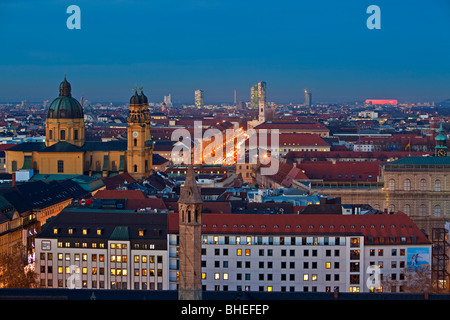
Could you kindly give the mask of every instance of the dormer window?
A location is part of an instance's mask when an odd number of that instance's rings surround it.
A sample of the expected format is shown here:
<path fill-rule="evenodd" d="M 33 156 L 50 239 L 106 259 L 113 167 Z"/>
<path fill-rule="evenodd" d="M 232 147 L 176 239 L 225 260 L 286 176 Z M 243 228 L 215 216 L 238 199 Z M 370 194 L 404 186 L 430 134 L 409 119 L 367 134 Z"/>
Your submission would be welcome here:
<path fill-rule="evenodd" d="M 83 228 L 82 230 L 82 234 L 85 235 L 89 234 L 88 233 L 88 230 L 90 229 L 87 228 Z"/>

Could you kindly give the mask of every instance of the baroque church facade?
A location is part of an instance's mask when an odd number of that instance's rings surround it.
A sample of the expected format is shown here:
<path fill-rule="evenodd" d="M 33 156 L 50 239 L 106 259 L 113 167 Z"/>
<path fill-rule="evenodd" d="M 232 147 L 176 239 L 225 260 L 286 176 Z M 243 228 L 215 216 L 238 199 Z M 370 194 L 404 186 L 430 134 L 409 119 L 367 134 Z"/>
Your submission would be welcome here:
<path fill-rule="evenodd" d="M 48 109 L 45 125 L 46 142 L 32 142 L 22 143 L 6 150 L 6 170 L 10 173 L 23 169 L 33 169 L 35 173 L 47 175 L 59 174 L 70 175 L 84 175 L 105 177 L 126 172 L 138 180 L 146 178 L 153 172 L 153 143 L 150 131 L 150 119 L 147 98 L 142 91 L 139 95 L 137 91 L 130 99 L 127 133 L 127 140 L 102 142 L 94 141 L 86 141 L 85 130 L 84 112 L 80 103 L 71 95 L 71 86 L 65 77 L 59 88 L 59 97 L 53 100 Z"/>

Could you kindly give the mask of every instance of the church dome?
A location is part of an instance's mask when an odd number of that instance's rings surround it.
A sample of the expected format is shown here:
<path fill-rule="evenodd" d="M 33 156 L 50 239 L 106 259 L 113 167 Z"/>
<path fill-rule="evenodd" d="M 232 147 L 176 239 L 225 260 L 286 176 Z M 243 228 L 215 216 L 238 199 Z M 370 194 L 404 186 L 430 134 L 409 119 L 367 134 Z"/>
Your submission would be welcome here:
<path fill-rule="evenodd" d="M 65 77 L 59 88 L 60 92 L 59 97 L 54 100 L 50 105 L 48 109 L 47 118 L 54 119 L 71 119 L 84 118 L 84 114 L 83 109 L 80 103 L 76 99 L 72 97 L 71 92 L 71 86 Z"/>
<path fill-rule="evenodd" d="M 138 94 L 136 90 L 135 93 L 130 99 L 130 104 L 137 105 L 142 103 L 142 98 Z"/>
<path fill-rule="evenodd" d="M 141 91 L 141 95 L 140 95 L 142 103 L 145 104 L 149 103 L 148 102 L 148 99 L 143 92 L 144 91 Z"/>

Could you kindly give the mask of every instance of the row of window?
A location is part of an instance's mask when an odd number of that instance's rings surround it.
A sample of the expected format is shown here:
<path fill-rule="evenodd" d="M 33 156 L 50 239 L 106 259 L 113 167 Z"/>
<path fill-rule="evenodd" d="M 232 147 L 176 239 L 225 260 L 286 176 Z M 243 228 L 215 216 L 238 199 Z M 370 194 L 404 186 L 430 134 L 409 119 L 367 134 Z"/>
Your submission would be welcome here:
<path fill-rule="evenodd" d="M 421 216 L 427 216 L 427 207 L 425 204 L 421 204 L 418 208 L 418 214 Z M 434 216 L 439 217 L 441 214 L 442 210 L 440 205 L 435 205 L 433 209 L 434 212 Z M 407 204 L 406 203 L 403 207 L 403 212 L 408 215 L 412 214 L 411 213 L 411 205 Z M 389 212 L 395 212 L 396 208 L 394 204 L 392 204 L 388 206 L 389 210 Z"/>
<path fill-rule="evenodd" d="M 411 180 L 406 178 L 403 182 L 403 191 L 409 191 L 414 190 L 410 187 L 412 187 Z M 419 191 L 427 191 L 427 182 L 425 179 L 421 179 L 419 185 Z M 396 191 L 396 183 L 395 179 L 390 179 L 388 183 L 389 189 L 391 191 Z M 441 181 L 437 178 L 434 182 L 434 191 L 439 192 L 441 191 Z"/>
<path fill-rule="evenodd" d="M 151 263 L 163 263 L 163 257 L 159 255 L 157 256 L 152 255 L 148 256 L 144 255 L 134 255 L 133 259 L 134 262 Z M 110 255 L 110 261 L 113 262 L 124 263 L 128 262 L 127 255 Z M 88 253 L 76 253 L 72 255 L 74 256 L 74 261 L 88 261 Z M 91 254 L 91 262 L 105 262 L 105 254 Z M 71 253 L 57 253 L 57 261 L 63 261 L 64 257 L 66 261 L 71 261 Z M 53 253 L 50 252 L 46 254 L 43 251 L 40 255 L 40 260 L 42 261 L 49 260 L 53 260 Z"/>
<path fill-rule="evenodd" d="M 134 282 L 134 289 L 139 290 L 139 289 L 144 290 L 162 290 L 163 286 L 161 282 L 153 283 L 155 282 L 146 283 L 148 282 Z M 110 281 L 110 289 L 127 289 L 128 285 L 127 282 Z M 105 281 L 101 280 L 100 281 L 93 280 L 91 283 L 91 289 L 105 289 Z M 53 287 L 53 279 L 40 279 L 40 287 Z M 64 279 L 57 279 L 57 288 L 64 288 Z M 88 288 L 88 280 L 81 280 L 81 288 Z"/>
<path fill-rule="evenodd" d="M 66 140 L 66 130 L 60 130 L 60 133 L 59 140 Z M 74 140 L 78 140 L 79 138 L 79 132 L 76 128 L 74 131 Z M 53 130 L 49 130 L 49 138 L 50 140 L 53 139 Z"/>
<path fill-rule="evenodd" d="M 251 256 L 252 249 L 248 249 L 236 248 L 236 256 Z M 214 255 L 217 256 L 221 255 L 225 256 L 229 256 L 229 248 L 223 248 L 221 253 L 221 248 L 214 248 Z M 310 249 L 303 249 L 303 257 L 309 257 L 311 251 L 311 256 L 316 257 L 318 256 L 318 250 L 316 249 L 308 250 Z M 273 256 L 273 249 L 258 249 L 258 256 Z M 280 250 L 281 256 L 288 256 L 295 257 L 296 250 L 292 249 L 289 250 L 285 249 Z M 329 249 L 325 250 L 325 257 L 330 257 L 333 250 Z M 334 256 L 336 257 L 340 256 L 340 250 L 335 248 L 334 252 Z M 207 249 L 202 247 L 202 255 L 207 255 Z"/>
<path fill-rule="evenodd" d="M 269 236 L 214 236 L 202 235 L 202 240 L 203 244 L 211 244 L 252 245 L 316 245 L 345 245 L 345 237 L 318 237 L 296 236 L 287 237 L 281 236 L 277 237 Z M 359 241 L 359 238 L 352 238 L 352 241 Z M 312 228 L 314 226 L 308 226 L 308 228 Z M 213 227 L 217 227 L 215 224 Z M 298 229 L 300 226 L 296 226 Z"/>

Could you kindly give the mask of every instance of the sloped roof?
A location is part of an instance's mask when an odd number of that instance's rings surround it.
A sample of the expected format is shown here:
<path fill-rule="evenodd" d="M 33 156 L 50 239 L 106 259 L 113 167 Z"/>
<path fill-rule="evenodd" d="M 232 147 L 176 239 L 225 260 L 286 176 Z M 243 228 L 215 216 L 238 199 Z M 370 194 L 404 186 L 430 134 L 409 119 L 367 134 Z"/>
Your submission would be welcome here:
<path fill-rule="evenodd" d="M 388 244 L 391 236 L 397 244 L 431 244 L 430 241 L 405 213 L 389 214 L 355 215 L 321 214 L 287 214 L 283 215 L 265 214 L 258 214 L 257 218 L 252 214 L 222 214 L 204 213 L 202 217 L 202 233 L 227 234 L 268 235 L 277 234 L 328 235 L 361 235 L 374 244 Z M 178 214 L 169 212 L 169 233 L 178 233 Z M 406 237 L 403 243 L 401 237 Z"/>
<path fill-rule="evenodd" d="M 94 196 L 94 198 L 101 199 L 147 199 L 147 198 L 144 193 L 140 190 L 99 190 Z"/>

